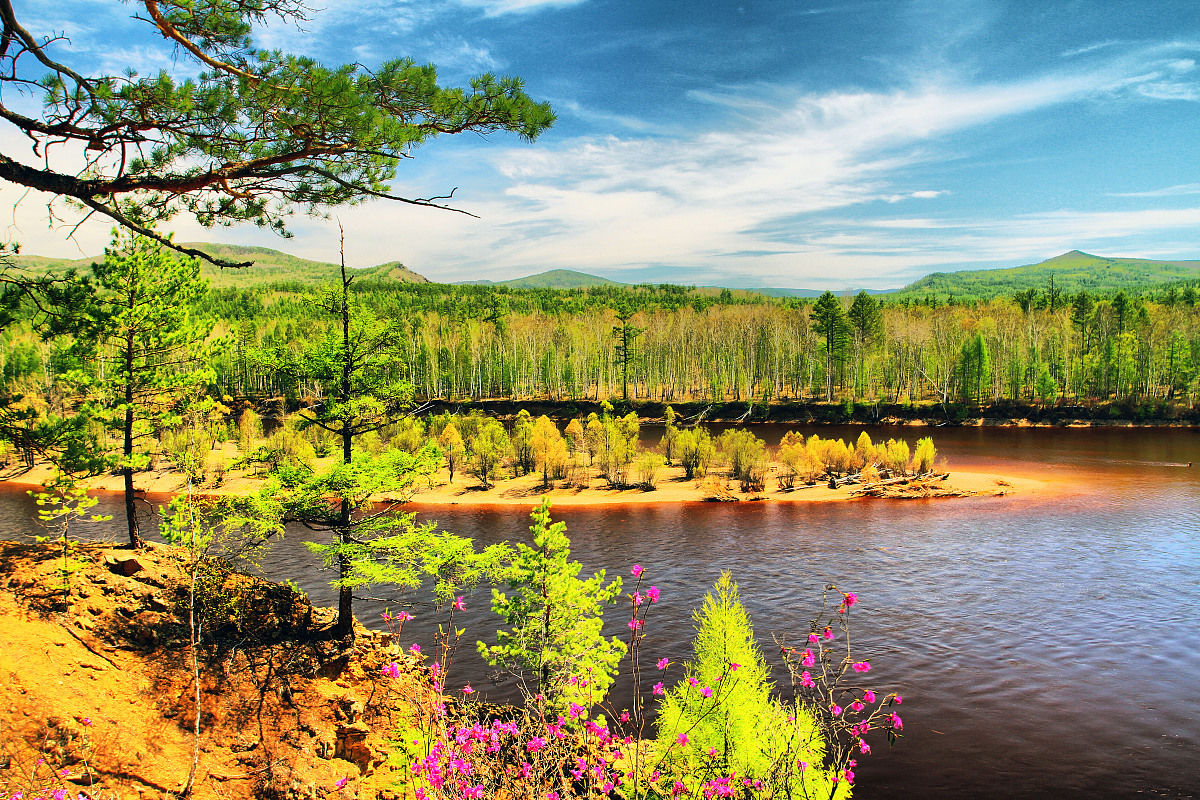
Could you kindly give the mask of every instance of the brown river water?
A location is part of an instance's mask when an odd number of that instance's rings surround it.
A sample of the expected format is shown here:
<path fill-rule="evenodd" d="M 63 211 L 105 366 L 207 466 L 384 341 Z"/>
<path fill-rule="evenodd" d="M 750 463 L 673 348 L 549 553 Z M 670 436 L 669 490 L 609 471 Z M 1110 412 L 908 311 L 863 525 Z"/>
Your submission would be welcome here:
<path fill-rule="evenodd" d="M 689 655 L 692 611 L 723 569 L 733 571 L 769 662 L 772 634 L 799 639 L 830 581 L 860 596 L 851 621 L 857 653 L 872 661 L 875 688 L 903 693 L 904 736 L 894 749 L 876 741 L 875 754 L 859 762 L 857 798 L 1200 797 L 1200 540 L 1200 431 L 1188 429 L 866 428 L 874 438 L 932 434 L 947 467 L 1048 480 L 1051 489 L 1036 496 L 799 504 L 688 504 L 564 509 L 555 516 L 567 522 L 575 556 L 588 572 L 603 568 L 623 576 L 638 562 L 663 596 L 648 620 L 643 661 Z M 483 590 L 468 598 L 455 623 L 467 629 L 448 682 L 451 688 L 467 683 L 497 699 L 513 695 L 512 681 L 491 682 L 474 652 L 475 639 L 492 639 L 496 623 Z M 328 578 L 300 543 L 313 535 L 298 528 L 275 547 L 263 567 L 269 578 L 296 580 L 318 605 L 333 603 Z M 528 516 L 511 510 L 453 508 L 431 514 L 444 528 L 486 542 L 528 539 Z M 0 537 L 36 534 L 31 502 L 18 492 L 0 490 Z M 392 600 L 417 615 L 402 634 L 430 651 L 438 620 L 423 596 Z M 359 618 L 378 628 L 383 601 L 361 601 Z M 853 439 L 863 427 L 801 429 Z M 754 426 L 757 435 L 777 443 L 784 426 Z M 626 633 L 624 609 L 610 613 L 610 633 Z M 614 705 L 628 705 L 629 684 L 617 684 Z M 116 538 L 120 530 L 111 527 L 97 534 Z"/>

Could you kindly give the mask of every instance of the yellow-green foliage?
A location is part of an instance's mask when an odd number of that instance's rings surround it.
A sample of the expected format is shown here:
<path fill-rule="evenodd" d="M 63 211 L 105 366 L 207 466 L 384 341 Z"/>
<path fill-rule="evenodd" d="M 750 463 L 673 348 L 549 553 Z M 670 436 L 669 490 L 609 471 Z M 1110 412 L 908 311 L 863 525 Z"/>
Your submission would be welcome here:
<path fill-rule="evenodd" d="M 918 440 L 916 450 L 912 459 L 912 468 L 918 475 L 931 472 L 936 455 L 936 449 L 931 437 L 924 437 Z"/>
<path fill-rule="evenodd" d="M 262 437 L 263 433 L 261 418 L 253 408 L 245 408 L 238 418 L 238 447 L 244 453 L 249 452 Z"/>
<path fill-rule="evenodd" d="M 852 460 L 852 467 L 857 470 L 861 470 L 868 465 L 878 460 L 878 456 L 877 449 L 874 445 L 868 433 L 865 430 L 860 433 L 855 445 Z"/>
<path fill-rule="evenodd" d="M 553 422 L 543 414 L 534 422 L 531 441 L 531 448 L 535 466 L 542 474 L 544 488 L 549 488 L 550 479 L 560 479 L 564 477 L 569 456 L 566 442 Z"/>
<path fill-rule="evenodd" d="M 438 438 L 438 443 L 446 460 L 449 473 L 449 481 L 453 482 L 454 472 L 461 464 L 465 454 L 465 445 L 462 437 L 453 422 L 447 422 Z"/>
<path fill-rule="evenodd" d="M 765 661 L 755 642 L 752 626 L 730 573 L 725 571 L 694 614 L 696 633 L 693 643 L 694 658 L 685 665 L 683 678 L 666 693 L 658 718 L 655 751 L 661 759 L 667 787 L 678 779 L 697 797 L 705 776 L 736 774 L 741 778 L 763 781 L 772 797 L 830 797 L 831 780 L 821 766 L 826 748 L 811 713 L 802 708 L 782 704 L 772 696 L 773 687 Z M 802 772 L 796 762 L 804 762 L 810 766 Z"/>
<path fill-rule="evenodd" d="M 268 444 L 269 449 L 278 451 L 288 459 L 296 463 L 311 467 L 314 463 L 316 458 L 315 449 L 307 437 L 297 429 L 292 422 L 288 422 L 277 429 L 269 439 Z"/>
<path fill-rule="evenodd" d="M 680 464 L 684 467 L 686 478 L 690 480 L 696 477 L 702 477 L 707 474 L 707 469 L 713 458 L 715 450 L 711 437 L 704 428 L 692 428 L 679 431 L 675 443 L 675 452 Z"/>
<path fill-rule="evenodd" d="M 665 457 L 658 453 L 646 451 L 641 453 L 636 462 L 637 475 L 639 484 L 646 489 L 652 489 L 656 486 L 658 475 L 666 462 Z"/>
<path fill-rule="evenodd" d="M 428 439 L 424 422 L 415 418 L 405 418 L 388 427 L 389 438 L 388 443 L 390 447 L 398 448 L 412 454 L 419 452 Z"/>
<path fill-rule="evenodd" d="M 910 448 L 906 441 L 889 439 L 885 445 L 884 464 L 889 470 L 899 474 L 905 474 L 910 460 Z"/>

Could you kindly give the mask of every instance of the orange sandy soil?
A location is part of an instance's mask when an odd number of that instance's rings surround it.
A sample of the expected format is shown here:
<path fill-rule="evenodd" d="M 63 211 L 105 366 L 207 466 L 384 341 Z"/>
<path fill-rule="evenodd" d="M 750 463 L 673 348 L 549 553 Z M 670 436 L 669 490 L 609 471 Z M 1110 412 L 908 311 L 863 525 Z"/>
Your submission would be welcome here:
<path fill-rule="evenodd" d="M 158 546 L 137 552 L 99 545 L 79 545 L 68 593 L 63 594 L 59 554 L 53 546 L 0 542 L 0 798 L 20 791 L 30 798 L 62 788 L 72 800 L 81 793 L 92 800 L 178 797 L 192 762 L 195 706 L 188 641 L 186 576 L 180 551 Z M 199 764 L 192 796 L 201 800 L 354 798 L 383 799 L 404 796 L 394 785 L 404 771 L 389 766 L 387 739 L 411 715 L 418 688 L 416 660 L 391 643 L 389 635 L 359 631 L 352 646 L 320 636 L 333 612 L 313 608 L 287 588 L 242 575 L 223 573 L 223 591 L 237 598 L 244 615 L 238 624 L 216 625 L 201 650 L 202 718 Z M 394 659 L 405 671 L 399 679 L 383 678 L 379 668 Z M 135 559 L 137 571 L 109 563 L 115 556 Z"/>
<path fill-rule="evenodd" d="M 778 466 L 773 464 L 763 492 L 745 493 L 739 490 L 738 483 L 719 472 L 704 479 L 686 481 L 682 467 L 662 468 L 655 490 L 610 488 L 602 478 L 593 477 L 586 486 L 564 486 L 562 481 L 552 481 L 550 491 L 544 491 L 540 474 L 497 480 L 491 489 L 483 490 L 477 479 L 459 470 L 451 483 L 445 468 L 420 483 L 409 502 L 418 506 L 536 506 L 542 494 L 548 494 L 556 507 L 637 504 L 670 504 L 711 501 L 821 502 L 861 499 L 856 492 L 862 487 L 852 485 L 830 490 L 824 482 L 787 491 L 778 487 Z M 1003 475 L 953 470 L 946 479 L 885 488 L 879 496 L 904 498 L 991 496 L 1018 493 L 1024 496 L 1045 495 L 1050 489 L 1048 482 L 1029 475 Z M 135 476 L 135 487 L 151 497 L 172 495 L 186 487 L 182 474 L 168 470 L 141 472 Z M 206 494 L 243 494 L 256 491 L 261 479 L 241 470 L 230 470 L 218 486 L 210 483 L 198 489 Z M 0 470 L 0 483 L 17 488 L 38 488 L 50 475 L 48 466 L 39 464 L 29 470 L 15 467 Z M 122 477 L 111 474 L 86 481 L 90 489 L 101 492 L 121 492 Z M 213 452 L 212 465 L 236 457 L 236 447 L 228 443 L 222 451 Z"/>

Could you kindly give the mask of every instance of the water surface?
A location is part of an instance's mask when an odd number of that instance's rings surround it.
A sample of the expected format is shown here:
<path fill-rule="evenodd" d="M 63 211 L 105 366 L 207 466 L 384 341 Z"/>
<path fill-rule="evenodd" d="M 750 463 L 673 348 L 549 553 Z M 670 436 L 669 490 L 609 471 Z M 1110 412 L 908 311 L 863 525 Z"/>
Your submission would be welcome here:
<path fill-rule="evenodd" d="M 1194 797 L 1200 794 L 1200 714 L 1193 699 L 1200 669 L 1200 471 L 1185 464 L 1200 460 L 1200 432 L 1188 429 L 1080 429 L 940 428 L 932 433 L 950 468 L 1024 474 L 1053 482 L 1063 490 L 1036 497 L 804 504 L 700 504 L 563 509 L 575 555 L 587 569 L 627 575 L 629 566 L 640 562 L 663 595 L 648 622 L 646 656 L 686 657 L 692 631 L 690 614 L 722 569 L 732 570 L 770 661 L 772 635 L 796 638 L 806 628 L 827 582 L 859 594 L 852 631 L 861 656 L 871 658 L 876 687 L 904 693 L 905 738 L 891 751 L 882 742 L 860 763 L 858 797 Z M 511 682 L 490 683 L 473 651 L 475 638 L 489 638 L 496 625 L 483 591 L 472 597 L 458 622 L 468 629 L 449 680 L 502 696 L 512 692 Z M 486 542 L 528 538 L 528 516 L 514 510 L 454 509 L 432 514 L 445 528 Z M 332 604 L 333 594 L 301 540 L 312 535 L 298 529 L 275 548 L 264 566 L 269 577 L 294 579 L 320 604 Z M 28 499 L 15 492 L 0 492 L 0 536 L 29 535 L 35 528 Z M 417 615 L 404 637 L 430 648 L 436 619 L 423 598 L 403 599 Z M 874 438 L 923 435 L 925 430 L 868 428 Z M 384 603 L 359 603 L 359 617 L 375 625 Z M 862 426 L 805 431 L 855 438 Z M 784 426 L 759 426 L 758 435 L 777 442 Z M 624 632 L 624 609 L 610 620 L 611 633 Z M 623 706 L 630 688 L 620 685 L 614 699 Z"/>

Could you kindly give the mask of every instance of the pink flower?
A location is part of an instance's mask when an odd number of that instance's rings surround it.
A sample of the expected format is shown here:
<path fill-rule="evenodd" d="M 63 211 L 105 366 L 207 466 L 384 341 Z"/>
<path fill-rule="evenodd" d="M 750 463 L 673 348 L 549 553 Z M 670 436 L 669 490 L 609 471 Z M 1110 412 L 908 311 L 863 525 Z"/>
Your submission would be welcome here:
<path fill-rule="evenodd" d="M 644 572 L 643 567 L 639 564 L 635 564 L 631 569 L 631 573 L 633 577 L 637 578 L 641 576 Z"/>
<path fill-rule="evenodd" d="M 675 780 L 673 784 L 671 792 L 673 796 L 677 796 L 683 793 L 686 788 L 684 784 L 677 780 Z"/>
<path fill-rule="evenodd" d="M 457 596 L 453 604 L 453 608 L 457 610 L 465 610 L 464 596 Z"/>
<path fill-rule="evenodd" d="M 710 698 L 713 694 L 713 690 L 709 687 L 705 687 L 700 690 L 701 695 L 706 698 Z"/>
<path fill-rule="evenodd" d="M 403 622 L 412 620 L 414 618 L 412 614 L 404 611 L 401 611 L 394 615 L 393 619 L 402 623 Z"/>
<path fill-rule="evenodd" d="M 348 777 L 341 777 L 336 781 L 335 786 L 338 790 L 344 787 L 348 781 Z"/>
<path fill-rule="evenodd" d="M 699 685 L 699 680 L 694 677 L 689 677 L 688 682 L 690 686 L 695 687 Z"/>
<path fill-rule="evenodd" d="M 637 631 L 642 629 L 644 624 L 644 620 L 634 617 L 636 618 L 631 619 L 627 625 L 632 631 Z"/>
<path fill-rule="evenodd" d="M 890 713 L 889 720 L 891 727 L 895 730 L 903 730 L 903 722 L 899 715 L 895 713 Z"/>
<path fill-rule="evenodd" d="M 863 703 L 857 700 L 856 700 L 850 704 L 849 708 L 856 712 L 862 711 L 866 707 Z"/>
<path fill-rule="evenodd" d="M 802 666 L 806 666 L 810 667 L 815 665 L 815 657 L 813 653 L 810 649 L 805 649 L 802 654 L 803 657 L 801 662 Z"/>
<path fill-rule="evenodd" d="M 534 737 L 527 743 L 526 747 L 529 752 L 536 752 L 546 747 L 546 741 L 540 737 Z"/>
<path fill-rule="evenodd" d="M 550 791 L 546 793 L 546 800 L 559 800 L 560 796 L 557 791 Z"/>
<path fill-rule="evenodd" d="M 645 598 L 640 592 L 635 592 L 632 597 L 633 602 L 635 606 L 640 606 L 644 602 Z"/>
<path fill-rule="evenodd" d="M 735 662 L 731 662 L 729 668 L 731 672 L 735 672 L 739 669 L 741 665 Z"/>
<path fill-rule="evenodd" d="M 869 744 L 864 740 L 859 740 L 858 744 L 860 752 L 865 755 L 869 755 L 871 752 L 871 748 Z"/>
<path fill-rule="evenodd" d="M 646 595 L 651 603 L 657 603 L 659 599 L 660 595 L 660 589 L 656 586 L 651 586 L 647 591 Z"/>
<path fill-rule="evenodd" d="M 630 713 L 626 710 L 621 713 L 619 720 L 622 723 L 627 723 L 630 718 Z"/>
<path fill-rule="evenodd" d="M 667 669 L 670 663 L 669 659 L 665 657 L 659 659 L 657 663 L 657 667 L 659 670 L 663 670 Z"/>
<path fill-rule="evenodd" d="M 808 688 L 812 688 L 816 685 L 809 671 L 803 671 L 801 677 L 801 686 Z"/>
<path fill-rule="evenodd" d="M 689 740 L 686 734 L 680 733 L 676 739 L 676 743 L 682 746 L 685 746 Z"/>
<path fill-rule="evenodd" d="M 91 726 L 92 722 L 91 718 L 86 716 L 82 718 L 81 723 L 85 726 Z"/>
<path fill-rule="evenodd" d="M 901 696 L 902 695 L 896 694 L 894 700 L 897 705 L 902 704 L 903 700 Z"/>
<path fill-rule="evenodd" d="M 870 671 L 871 667 L 869 662 L 863 661 L 861 662 L 856 662 L 852 664 L 852 669 L 857 673 L 864 673 Z"/>
<path fill-rule="evenodd" d="M 409 649 L 412 653 L 419 654 L 421 651 L 421 646 L 417 643 L 413 643 Z"/>
<path fill-rule="evenodd" d="M 818 635 L 814 633 L 811 633 L 808 638 L 808 642 L 811 644 L 816 644 L 820 642 Z"/>
<path fill-rule="evenodd" d="M 474 690 L 469 683 L 463 687 L 462 692 L 467 695 L 474 693 Z"/>
<path fill-rule="evenodd" d="M 809 765 L 806 761 L 797 761 L 797 768 L 802 772 L 808 769 Z"/>
<path fill-rule="evenodd" d="M 823 638 L 826 640 L 832 640 L 835 638 L 835 634 L 830 626 L 826 626 L 823 633 Z"/>
<path fill-rule="evenodd" d="M 864 701 L 868 703 L 874 703 L 876 700 L 876 693 L 872 690 L 866 690 L 863 697 Z"/>
<path fill-rule="evenodd" d="M 396 678 L 400 678 L 400 668 L 398 664 L 393 661 L 381 668 L 381 674 L 387 677 Z"/>
<path fill-rule="evenodd" d="M 836 717 L 842 715 L 843 711 L 842 707 L 838 706 L 837 704 L 833 704 L 830 708 L 831 714 Z"/>
<path fill-rule="evenodd" d="M 655 695 L 663 695 L 665 692 L 665 688 L 663 682 L 657 682 L 653 687 L 652 693 Z"/>
<path fill-rule="evenodd" d="M 845 770 L 843 774 L 845 779 L 847 783 L 853 783 L 855 779 L 854 773 L 849 770 Z"/>
<path fill-rule="evenodd" d="M 843 604 L 847 609 L 851 607 L 857 603 L 858 597 L 856 593 L 844 593 L 843 598 L 844 596 Z"/>

